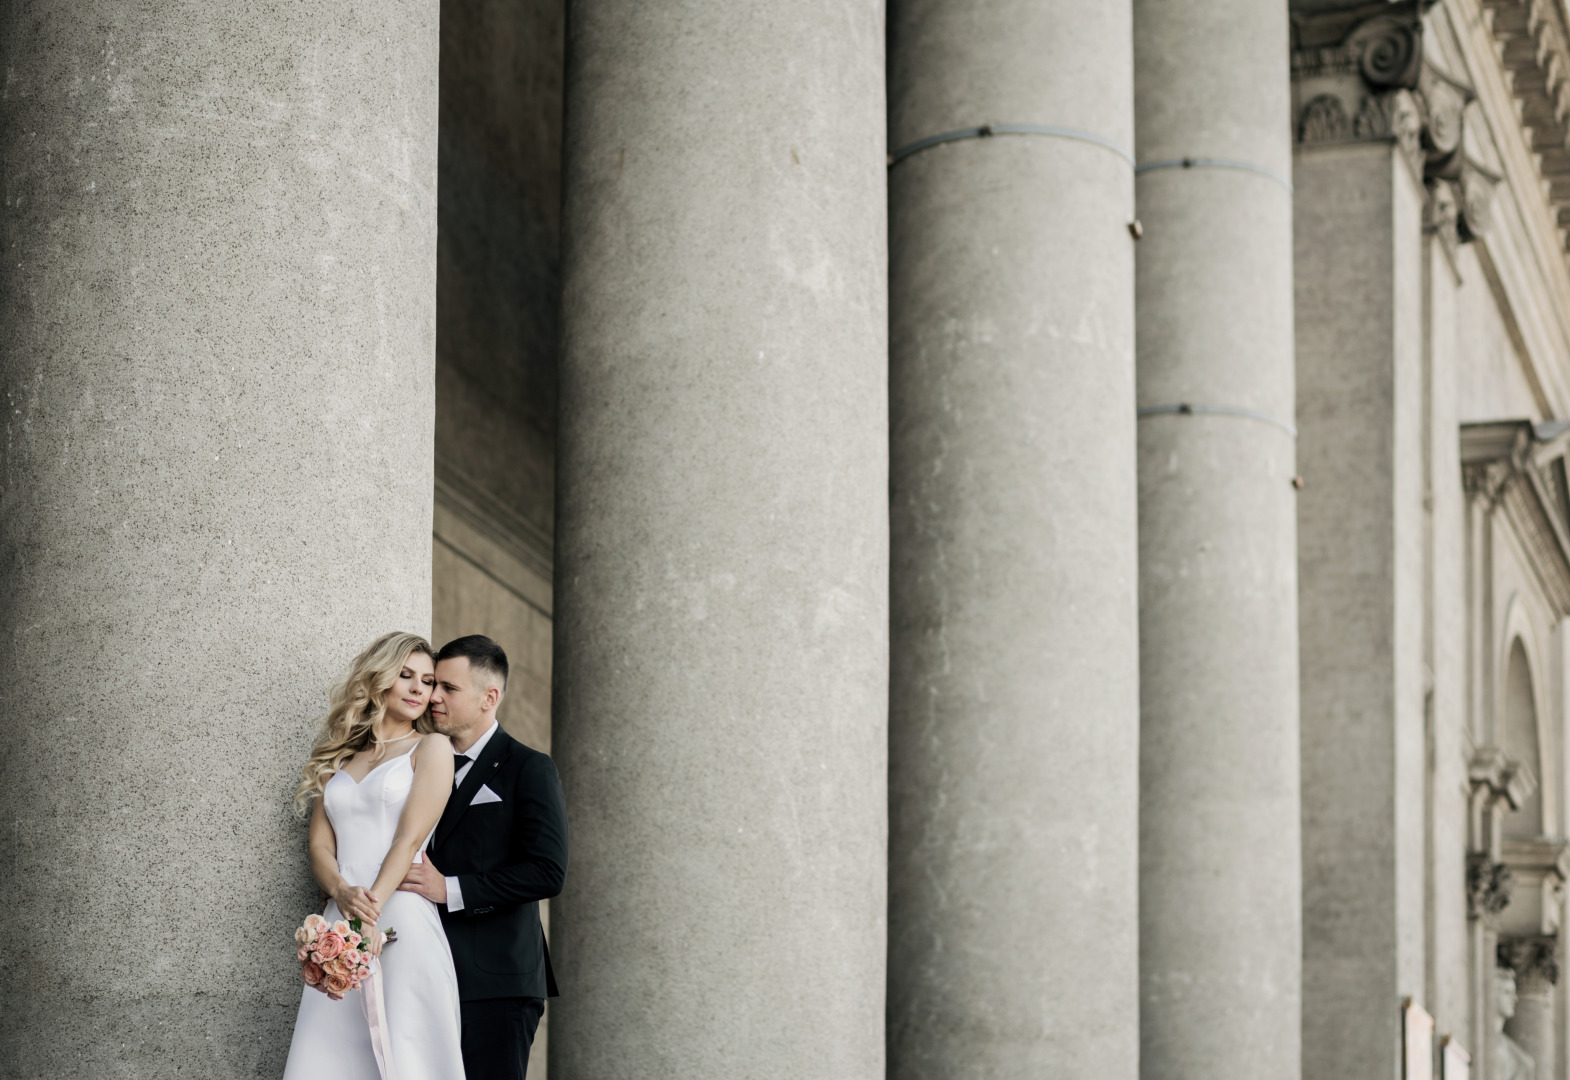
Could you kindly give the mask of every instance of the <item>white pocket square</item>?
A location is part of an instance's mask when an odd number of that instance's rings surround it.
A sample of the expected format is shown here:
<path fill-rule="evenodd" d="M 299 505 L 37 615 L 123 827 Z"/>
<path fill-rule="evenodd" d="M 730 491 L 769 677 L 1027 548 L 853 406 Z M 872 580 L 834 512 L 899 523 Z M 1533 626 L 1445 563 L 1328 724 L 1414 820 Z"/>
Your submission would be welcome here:
<path fill-rule="evenodd" d="M 502 798 L 498 795 L 487 785 L 482 784 L 471 801 L 470 805 L 473 806 L 495 802 L 501 802 Z"/>

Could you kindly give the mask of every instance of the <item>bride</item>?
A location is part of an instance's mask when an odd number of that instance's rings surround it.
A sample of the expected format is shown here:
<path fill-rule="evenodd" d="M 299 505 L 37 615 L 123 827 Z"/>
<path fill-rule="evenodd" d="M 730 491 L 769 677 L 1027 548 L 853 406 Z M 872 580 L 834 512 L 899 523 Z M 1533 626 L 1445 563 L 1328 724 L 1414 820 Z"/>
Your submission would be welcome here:
<path fill-rule="evenodd" d="M 453 752 L 447 737 L 433 732 L 427 710 L 435 680 L 433 648 L 422 637 L 392 632 L 377 639 L 354 660 L 344 681 L 336 689 L 296 794 L 297 814 L 310 807 L 309 850 L 313 874 L 332 898 L 322 915 L 329 921 L 358 917 L 374 931 L 364 935 L 380 958 L 376 974 L 362 989 L 336 1001 L 310 987 L 304 989 L 283 1080 L 462 1080 L 459 995 L 450 949 L 435 905 L 417 893 L 397 889 L 437 823 L 453 785 Z M 396 930 L 396 940 L 383 948 L 384 930 Z"/>

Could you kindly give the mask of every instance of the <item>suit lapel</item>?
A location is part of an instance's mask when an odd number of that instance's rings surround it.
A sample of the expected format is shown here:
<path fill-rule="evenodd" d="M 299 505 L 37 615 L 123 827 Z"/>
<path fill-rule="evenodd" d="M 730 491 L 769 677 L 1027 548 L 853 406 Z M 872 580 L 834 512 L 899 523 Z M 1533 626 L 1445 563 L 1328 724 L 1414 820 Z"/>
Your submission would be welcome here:
<path fill-rule="evenodd" d="M 513 740 L 499 726 L 450 798 L 439 821 L 431 848 L 435 848 L 444 842 L 468 809 L 475 794 L 481 786 L 493 778 L 500 765 L 510 751 Z"/>

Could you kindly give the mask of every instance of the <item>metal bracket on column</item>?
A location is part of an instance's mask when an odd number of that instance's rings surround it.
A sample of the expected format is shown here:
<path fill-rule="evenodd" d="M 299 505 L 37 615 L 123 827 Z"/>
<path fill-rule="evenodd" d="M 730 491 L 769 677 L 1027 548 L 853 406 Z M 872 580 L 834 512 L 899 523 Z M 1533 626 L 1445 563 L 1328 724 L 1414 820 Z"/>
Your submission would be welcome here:
<path fill-rule="evenodd" d="M 1266 177 L 1282 185 L 1289 193 L 1294 190 L 1291 180 L 1272 170 L 1252 163 L 1227 159 L 1200 157 L 1185 157 L 1136 165 L 1135 176 L 1153 171 L 1173 169 L 1213 168 L 1228 169 L 1249 172 Z"/>
<path fill-rule="evenodd" d="M 1248 419 L 1270 424 L 1286 432 L 1294 438 L 1298 435 L 1294 425 L 1264 413 L 1236 407 L 1182 403 L 1171 405 L 1162 405 L 1137 408 L 1137 418 L 1142 419 L 1148 416 L 1162 414 L 1192 415 L 1196 414 L 1217 415 Z"/>
<path fill-rule="evenodd" d="M 889 167 L 920 151 L 943 143 L 974 138 L 984 138 L 1000 135 L 1038 135 L 1062 138 L 1089 143 L 1111 151 L 1133 166 L 1135 162 L 1133 154 L 1113 141 L 1093 133 L 1066 128 L 1031 124 L 1000 123 L 956 130 L 924 138 L 888 154 Z"/>

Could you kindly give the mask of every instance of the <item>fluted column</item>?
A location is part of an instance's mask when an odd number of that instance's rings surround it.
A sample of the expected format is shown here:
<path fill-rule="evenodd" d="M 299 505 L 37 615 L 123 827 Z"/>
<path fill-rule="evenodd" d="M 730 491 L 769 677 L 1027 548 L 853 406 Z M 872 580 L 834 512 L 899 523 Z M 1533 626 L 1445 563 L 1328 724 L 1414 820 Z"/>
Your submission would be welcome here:
<path fill-rule="evenodd" d="M 897 1 L 889 9 L 892 588 L 889 1077 L 899 1078 L 1090 1076 L 1129 1080 L 1137 1074 L 1137 773 L 1138 673 L 1133 373 L 1132 56 L 1129 4 Z"/>
<path fill-rule="evenodd" d="M 279 1076 L 301 990 L 286 947 L 291 926 L 318 902 L 288 803 L 330 681 L 376 633 L 429 626 L 438 3 L 76 2 L 7 4 L 0 19 L 5 86 L 0 141 L 0 383 L 4 392 L 4 441 L 0 445 L 0 848 L 11 924 L 0 957 L 0 1076 L 95 1080 L 110 1076 Z"/>
<path fill-rule="evenodd" d="M 875 0 L 761 0 L 732 4 L 591 0 L 572 5 L 568 34 L 563 330 L 560 388 L 553 744 L 563 777 L 573 834 L 567 889 L 552 908 L 552 946 L 563 995 L 552 1007 L 551 1072 L 555 1080 L 882 1078 L 886 924 L 887 474 L 885 173 L 882 5 Z"/>
<path fill-rule="evenodd" d="M 1287 5 L 1237 0 L 1135 0 L 1134 21 L 1139 215 L 1145 231 L 1138 252 L 1138 364 L 1140 519 L 1141 763 L 1140 919 L 1142 1074 L 1155 1080 L 1289 1080 L 1299 1075 L 1301 889 L 1299 862 L 1297 626 L 1294 464 L 1292 231 Z"/>

